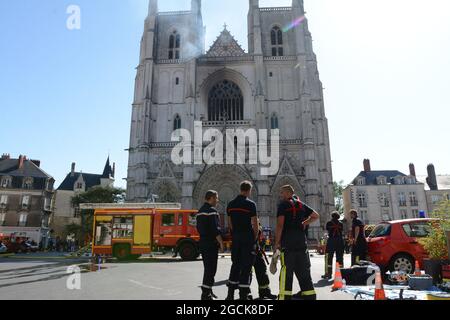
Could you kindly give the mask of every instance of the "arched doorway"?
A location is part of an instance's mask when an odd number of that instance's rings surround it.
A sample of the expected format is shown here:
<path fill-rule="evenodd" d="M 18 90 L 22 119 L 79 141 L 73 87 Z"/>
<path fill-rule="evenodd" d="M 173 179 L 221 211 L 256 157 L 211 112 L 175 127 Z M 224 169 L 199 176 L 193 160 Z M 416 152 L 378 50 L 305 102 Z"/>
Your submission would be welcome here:
<path fill-rule="evenodd" d="M 238 85 L 229 80 L 224 80 L 214 85 L 210 90 L 208 96 L 208 121 L 220 121 L 224 120 L 237 121 L 244 119 L 244 100 L 242 92 Z"/>
<path fill-rule="evenodd" d="M 226 212 L 226 207 L 230 201 L 234 199 L 239 193 L 240 183 L 245 180 L 252 181 L 251 176 L 242 167 L 235 165 L 217 165 L 208 168 L 203 172 L 194 189 L 193 195 L 194 207 L 199 207 L 203 204 L 205 195 L 208 190 L 216 190 L 219 194 L 219 203 L 217 207 L 222 221 L 225 226 L 227 225 Z M 251 198 L 256 202 L 258 192 L 256 186 L 254 186 Z"/>

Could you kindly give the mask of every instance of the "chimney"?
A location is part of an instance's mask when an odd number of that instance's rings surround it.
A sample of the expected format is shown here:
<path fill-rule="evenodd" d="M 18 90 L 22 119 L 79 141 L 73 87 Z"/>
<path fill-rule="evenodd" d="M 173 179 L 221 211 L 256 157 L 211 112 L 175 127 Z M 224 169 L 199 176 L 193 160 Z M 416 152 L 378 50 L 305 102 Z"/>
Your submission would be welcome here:
<path fill-rule="evenodd" d="M 363 165 L 364 167 L 364 171 L 366 172 L 370 172 L 371 170 L 370 160 L 368 159 L 364 159 Z"/>
<path fill-rule="evenodd" d="M 27 159 L 26 160 L 26 156 L 24 156 L 20 155 L 18 161 L 19 162 L 18 165 L 18 169 L 22 169 L 24 165 L 24 163 Z"/>
<path fill-rule="evenodd" d="M 75 174 L 75 168 L 76 164 L 74 161 L 71 166 L 71 176 L 74 176 Z"/>
<path fill-rule="evenodd" d="M 412 163 L 409 164 L 409 169 L 410 175 L 416 177 L 415 165 Z"/>
<path fill-rule="evenodd" d="M 435 170 L 435 168 L 433 164 L 431 164 L 427 166 L 428 178 L 427 176 L 426 181 L 431 191 L 436 191 L 438 190 L 437 180 Z"/>
<path fill-rule="evenodd" d="M 4 153 L 3 155 L 2 153 L 1 160 L 6 160 L 10 159 L 10 154 Z"/>
<path fill-rule="evenodd" d="M 36 165 L 38 167 L 40 167 L 41 161 L 39 160 L 29 160 Z"/>

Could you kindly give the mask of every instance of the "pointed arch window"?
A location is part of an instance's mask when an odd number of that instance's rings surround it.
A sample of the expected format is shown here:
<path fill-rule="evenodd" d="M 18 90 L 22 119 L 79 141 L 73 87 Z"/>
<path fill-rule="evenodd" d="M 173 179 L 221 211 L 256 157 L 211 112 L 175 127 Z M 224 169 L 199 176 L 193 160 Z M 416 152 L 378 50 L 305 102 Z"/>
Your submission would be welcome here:
<path fill-rule="evenodd" d="M 182 124 L 180 116 L 177 114 L 174 119 L 174 131 L 180 129 L 181 129 L 181 124 Z"/>
<path fill-rule="evenodd" d="M 271 33 L 272 56 L 283 56 L 284 54 L 283 41 L 283 33 L 280 27 L 276 26 L 272 28 Z"/>
<path fill-rule="evenodd" d="M 279 123 L 277 114 L 274 113 L 271 118 L 271 129 L 273 130 L 275 129 L 279 129 Z"/>
<path fill-rule="evenodd" d="M 180 34 L 177 31 L 173 31 L 173 32 L 169 37 L 169 46 L 168 59 L 172 60 L 173 59 L 180 59 L 181 38 Z"/>
<path fill-rule="evenodd" d="M 221 121 L 225 120 L 230 121 L 236 121 L 243 120 L 244 116 L 244 98 L 241 89 L 234 83 L 228 80 L 220 82 L 213 86 L 209 93 L 208 100 L 208 115 L 209 121 Z"/>

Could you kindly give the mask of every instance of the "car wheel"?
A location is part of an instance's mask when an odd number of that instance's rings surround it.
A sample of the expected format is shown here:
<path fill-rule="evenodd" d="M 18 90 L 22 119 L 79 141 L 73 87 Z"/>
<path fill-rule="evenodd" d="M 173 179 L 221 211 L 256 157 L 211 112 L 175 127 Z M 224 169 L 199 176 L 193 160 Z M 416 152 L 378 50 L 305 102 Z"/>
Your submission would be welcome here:
<path fill-rule="evenodd" d="M 389 269 L 391 271 L 403 271 L 407 273 L 408 274 L 412 274 L 414 270 L 414 261 L 412 257 L 406 254 L 398 254 L 392 258 Z"/>
<path fill-rule="evenodd" d="M 182 260 L 191 261 L 196 260 L 198 256 L 198 251 L 194 244 L 193 244 L 189 242 L 183 242 L 179 247 L 178 251 Z"/>

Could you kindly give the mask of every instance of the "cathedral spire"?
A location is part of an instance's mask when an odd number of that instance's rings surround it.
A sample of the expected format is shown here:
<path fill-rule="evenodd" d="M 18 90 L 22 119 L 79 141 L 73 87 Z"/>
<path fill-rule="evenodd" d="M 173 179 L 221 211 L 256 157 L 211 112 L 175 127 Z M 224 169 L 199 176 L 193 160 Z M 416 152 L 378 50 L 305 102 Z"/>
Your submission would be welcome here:
<path fill-rule="evenodd" d="M 156 15 L 158 12 L 158 0 L 149 0 L 149 4 L 148 15 Z"/>
<path fill-rule="evenodd" d="M 259 8 L 259 0 L 249 0 L 249 7 L 251 11 L 254 8 Z"/>
<path fill-rule="evenodd" d="M 295 8 L 299 9 L 303 15 L 305 13 L 304 10 L 304 1 L 302 0 L 293 0 L 292 3 L 292 7 Z"/>
<path fill-rule="evenodd" d="M 201 0 L 191 0 L 191 11 L 195 13 L 201 13 L 201 6 L 202 8 Z"/>

